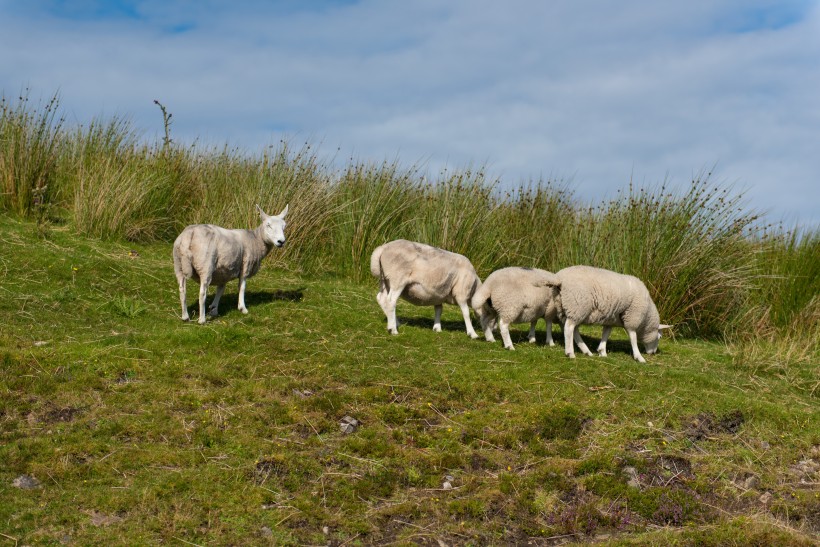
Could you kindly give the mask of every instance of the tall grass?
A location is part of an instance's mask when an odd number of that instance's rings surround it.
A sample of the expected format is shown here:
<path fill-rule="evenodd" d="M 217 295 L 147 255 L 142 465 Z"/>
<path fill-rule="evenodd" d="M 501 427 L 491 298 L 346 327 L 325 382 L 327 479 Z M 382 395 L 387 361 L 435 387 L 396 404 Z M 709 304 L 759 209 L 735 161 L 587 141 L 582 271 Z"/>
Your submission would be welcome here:
<path fill-rule="evenodd" d="M 338 170 L 323 162 L 309 143 L 297 148 L 284 140 L 255 155 L 233 148 L 204 148 L 195 143 L 184 147 L 168 136 L 160 143 L 145 143 L 126 119 L 94 120 L 86 127 L 65 129 L 56 98 L 40 106 L 21 96 L 18 102 L 0 101 L 0 208 L 21 215 L 33 215 L 37 200 L 64 211 L 73 229 L 93 237 L 171 241 L 185 225 L 204 222 L 239 228 L 253 228 L 259 223 L 254 203 L 273 214 L 289 203 L 287 247 L 273 256 L 276 266 L 298 272 L 344 276 L 357 281 L 369 280 L 369 255 L 377 245 L 396 238 L 418 240 L 469 256 L 482 278 L 498 267 L 514 265 L 535 266 L 554 271 L 573 264 L 587 264 L 633 274 L 645 281 L 658 305 L 663 321 L 676 324 L 678 333 L 708 336 L 748 333 L 771 340 L 774 332 L 811 340 L 809 354 L 817 349 L 819 231 L 776 230 L 761 234 L 758 217 L 730 187 L 712 182 L 707 172 L 693 179 L 688 190 L 673 192 L 662 185 L 654 188 L 628 187 L 606 202 L 582 204 L 573 196 L 570 184 L 551 181 L 524 184 L 507 191 L 501 181 L 488 179 L 483 168 L 447 169 L 431 177 L 419 166 L 404 167 L 397 161 L 378 164 L 354 160 Z"/>
<path fill-rule="evenodd" d="M 0 208 L 24 215 L 30 214 L 34 208 L 51 200 L 51 182 L 54 175 L 58 146 L 63 120 L 58 114 L 58 99 L 56 95 L 43 105 L 32 106 L 27 89 L 15 103 L 7 99 L 4 95 L 0 96 Z"/>

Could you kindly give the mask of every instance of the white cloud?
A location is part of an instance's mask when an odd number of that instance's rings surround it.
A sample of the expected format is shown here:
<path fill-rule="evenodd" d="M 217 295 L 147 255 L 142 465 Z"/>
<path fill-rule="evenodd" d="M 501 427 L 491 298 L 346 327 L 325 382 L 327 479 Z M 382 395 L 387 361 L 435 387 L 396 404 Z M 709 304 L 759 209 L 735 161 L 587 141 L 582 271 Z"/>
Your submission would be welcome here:
<path fill-rule="evenodd" d="M 772 216 L 820 223 L 820 156 L 814 152 L 820 120 L 820 72 L 820 32 L 817 3 L 725 0 L 682 3 L 518 0 L 504 3 L 474 0 L 453 2 L 367 0 L 319 4 L 250 2 L 138 3 L 133 17 L 111 12 L 97 18 L 39 11 L 35 5 L 0 4 L 0 48 L 9 53 L 0 56 L 0 87 L 8 96 L 26 85 L 46 96 L 59 88 L 63 104 L 81 123 L 100 113 L 128 115 L 152 134 L 161 131 L 161 117 L 151 100 L 160 99 L 173 113 L 176 139 L 239 144 L 251 150 L 280 139 L 281 133 L 319 140 L 331 155 L 337 148 L 377 161 L 398 156 L 408 164 L 426 160 L 433 171 L 441 166 L 485 163 L 510 183 L 543 176 L 572 177 L 577 195 L 588 200 L 623 187 L 631 177 L 655 185 L 667 177 L 685 184 L 694 173 L 718 163 L 718 177 L 748 189 L 752 207 L 771 210 Z"/>

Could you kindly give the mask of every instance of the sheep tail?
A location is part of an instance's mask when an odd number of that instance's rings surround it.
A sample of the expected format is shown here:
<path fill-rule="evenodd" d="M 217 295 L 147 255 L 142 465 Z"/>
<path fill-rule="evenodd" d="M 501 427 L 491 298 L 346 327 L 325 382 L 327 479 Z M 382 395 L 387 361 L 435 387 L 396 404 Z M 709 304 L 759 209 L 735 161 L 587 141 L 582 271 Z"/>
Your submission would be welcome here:
<path fill-rule="evenodd" d="M 374 250 L 373 254 L 371 255 L 370 268 L 371 273 L 373 276 L 381 279 L 384 275 L 383 270 L 381 263 L 381 257 L 383 250 L 381 246 Z"/>
<path fill-rule="evenodd" d="M 536 283 L 536 286 L 544 286 L 561 287 L 561 280 L 556 274 L 550 273 L 546 276 L 545 276 Z"/>
<path fill-rule="evenodd" d="M 490 291 L 486 287 L 486 285 L 480 285 L 475 291 L 472 297 L 471 305 L 473 309 L 477 310 L 481 309 L 490 298 Z"/>

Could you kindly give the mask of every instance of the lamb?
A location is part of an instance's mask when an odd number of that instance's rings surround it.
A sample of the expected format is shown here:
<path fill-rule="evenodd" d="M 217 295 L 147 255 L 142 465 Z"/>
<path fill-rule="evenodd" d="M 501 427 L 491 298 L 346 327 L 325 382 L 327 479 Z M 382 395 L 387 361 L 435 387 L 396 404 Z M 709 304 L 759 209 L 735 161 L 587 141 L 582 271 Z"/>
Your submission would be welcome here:
<path fill-rule="evenodd" d="M 458 305 L 462 311 L 467 333 L 473 339 L 478 337 L 471 322 L 469 302 L 481 282 L 469 260 L 462 255 L 420 243 L 399 239 L 377 247 L 372 253 L 370 267 L 372 275 L 380 279 L 380 289 L 376 298 L 387 318 L 387 329 L 392 334 L 397 334 L 396 304 L 400 297 L 415 305 L 434 305 L 435 315 L 433 331 L 441 332 L 442 305 L 446 303 Z"/>
<path fill-rule="evenodd" d="M 287 205 L 279 215 L 269 216 L 256 204 L 262 222 L 255 230 L 229 229 L 209 224 L 200 224 L 187 226 L 176 239 L 173 246 L 174 271 L 178 280 L 183 322 L 190 320 L 186 304 L 186 281 L 191 278 L 200 282 L 199 299 L 199 324 L 206 323 L 205 303 L 208 287 L 212 282 L 217 285 L 216 293 L 208 310 L 211 316 L 218 316 L 218 303 L 228 281 L 239 278 L 238 309 L 244 314 L 248 313 L 244 298 L 247 279 L 258 272 L 262 260 L 271 250 L 273 246 L 282 247 L 286 240 L 284 233 L 286 225 L 284 218 L 289 210 Z"/>
<path fill-rule="evenodd" d="M 505 349 L 514 350 L 509 331 L 509 324 L 530 322 L 529 343 L 536 342 L 535 328 L 539 318 L 544 318 L 546 322 L 546 343 L 553 347 L 552 324 L 557 318 L 557 309 L 555 300 L 560 282 L 556 274 L 540 269 L 521 267 L 509 267 L 497 270 L 490 274 L 476 292 L 472 299 L 472 306 L 479 318 L 487 341 L 494 342 L 492 331 L 497 321 Z"/>
<path fill-rule="evenodd" d="M 571 358 L 575 358 L 573 340 L 584 354 L 592 355 L 575 327 L 584 324 L 603 324 L 603 332 L 597 351 L 602 356 L 606 356 L 606 345 L 613 326 L 623 326 L 628 333 L 634 359 L 642 363 L 646 362 L 638 349 L 638 338 L 645 345 L 646 353 L 653 354 L 657 351 L 661 330 L 670 326 L 659 324 L 659 316 L 656 306 L 643 282 L 636 277 L 589 266 L 573 266 L 561 270 L 556 274 L 560 281 L 559 315 L 564 321 L 565 354 Z"/>

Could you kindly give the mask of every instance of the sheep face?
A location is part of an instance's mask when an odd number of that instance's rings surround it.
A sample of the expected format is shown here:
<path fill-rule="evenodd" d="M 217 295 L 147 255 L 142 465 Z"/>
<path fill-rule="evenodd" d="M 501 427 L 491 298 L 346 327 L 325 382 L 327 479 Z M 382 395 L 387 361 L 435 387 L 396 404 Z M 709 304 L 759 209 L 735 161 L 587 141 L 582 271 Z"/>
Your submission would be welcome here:
<path fill-rule="evenodd" d="M 662 337 L 661 330 L 671 328 L 672 325 L 660 324 L 657 331 L 650 331 L 643 337 L 642 342 L 644 343 L 647 354 L 653 354 L 657 353 L 660 338 Z"/>
<path fill-rule="evenodd" d="M 277 247 L 282 247 L 285 243 L 286 239 L 284 233 L 286 225 L 284 218 L 289 210 L 287 205 L 279 215 L 268 216 L 257 204 L 257 209 L 260 215 L 262 222 L 262 237 L 264 242 L 268 245 L 273 245 Z"/>
<path fill-rule="evenodd" d="M 659 342 L 661 335 L 660 330 L 656 331 L 651 331 L 644 336 L 642 340 L 644 344 L 646 353 L 651 355 L 656 353 L 658 348 Z"/>

